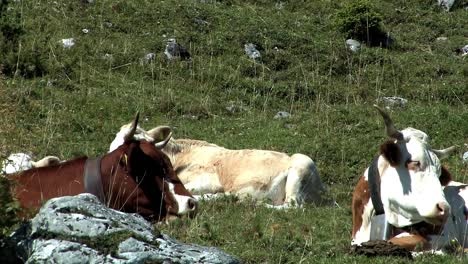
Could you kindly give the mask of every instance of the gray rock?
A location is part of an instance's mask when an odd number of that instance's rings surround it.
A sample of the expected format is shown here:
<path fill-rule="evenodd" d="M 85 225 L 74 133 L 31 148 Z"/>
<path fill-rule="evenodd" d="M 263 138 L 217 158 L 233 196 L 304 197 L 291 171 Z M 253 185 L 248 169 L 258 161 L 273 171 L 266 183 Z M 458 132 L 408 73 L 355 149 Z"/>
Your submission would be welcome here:
<path fill-rule="evenodd" d="M 210 23 L 207 21 L 199 18 L 195 18 L 194 21 L 196 24 L 203 26 L 208 26 Z"/>
<path fill-rule="evenodd" d="M 259 51 L 257 50 L 255 45 L 251 43 L 247 43 L 249 44 L 245 44 L 244 47 L 245 54 L 251 59 L 256 60 L 261 59 L 261 55 Z"/>
<path fill-rule="evenodd" d="M 456 50 L 458 54 L 462 56 L 462 57 L 468 55 L 468 45 L 465 45 L 465 46 Z"/>
<path fill-rule="evenodd" d="M 439 37 L 435 40 L 440 41 L 443 42 L 441 41 L 446 41 L 449 39 L 446 37 L 443 36 Z"/>
<path fill-rule="evenodd" d="M 68 49 L 72 48 L 75 44 L 75 39 L 73 38 L 66 38 L 68 39 L 63 39 L 61 40 L 63 47 Z"/>
<path fill-rule="evenodd" d="M 183 118 L 193 120 L 199 120 L 200 118 L 200 116 L 191 114 L 186 114 L 182 115 Z"/>
<path fill-rule="evenodd" d="M 285 3 L 281 1 L 275 3 L 275 8 L 279 10 L 280 10 L 284 9 Z"/>
<path fill-rule="evenodd" d="M 408 100 L 400 97 L 396 97 L 395 96 L 391 97 L 383 97 L 378 99 L 378 101 L 382 102 L 387 109 L 394 108 L 405 108 L 408 102 Z"/>
<path fill-rule="evenodd" d="M 244 111 L 248 110 L 243 106 L 241 105 L 237 105 L 232 101 L 230 101 L 228 106 L 225 107 L 226 110 L 231 113 L 235 113 Z"/>
<path fill-rule="evenodd" d="M 141 263 L 169 261 L 171 263 L 240 263 L 237 259 L 216 248 L 181 243 L 153 229 L 152 225 L 139 215 L 123 213 L 109 208 L 99 202 L 97 198 L 90 194 L 82 194 L 75 196 L 70 196 L 51 199 L 44 205 L 35 217 L 11 235 L 10 239 L 15 242 L 17 254 L 25 263 Z"/>
<path fill-rule="evenodd" d="M 450 11 L 453 6 L 455 2 L 455 0 L 438 0 L 438 5 L 442 7 L 446 12 Z"/>
<path fill-rule="evenodd" d="M 238 112 L 238 108 L 234 105 L 229 105 L 231 106 L 226 106 L 225 108 L 228 112 L 233 113 Z"/>
<path fill-rule="evenodd" d="M 54 86 L 57 81 L 56 79 L 48 79 L 47 82 L 46 86 L 49 87 L 50 87 Z"/>
<path fill-rule="evenodd" d="M 463 161 L 463 162 L 468 163 L 468 151 L 464 153 L 462 157 Z"/>
<path fill-rule="evenodd" d="M 288 118 L 290 117 L 290 113 L 283 111 L 279 111 L 274 117 L 274 119 L 279 119 Z"/>
<path fill-rule="evenodd" d="M 156 56 L 155 53 L 147 53 L 144 58 L 144 60 L 147 64 L 148 63 L 155 60 Z"/>
<path fill-rule="evenodd" d="M 167 40 L 166 47 L 164 53 L 169 60 L 173 60 L 177 58 L 179 58 L 185 60 L 190 60 L 191 58 L 190 54 L 186 48 L 181 45 L 177 43 L 175 38 L 171 38 Z"/>
<path fill-rule="evenodd" d="M 357 52 L 358 51 L 361 49 L 361 43 L 359 41 L 352 39 L 347 39 L 346 42 L 347 47 L 353 52 Z"/>
<path fill-rule="evenodd" d="M 25 263 L 74 263 L 78 264 L 85 263 L 108 263 L 105 256 L 99 254 L 99 252 L 87 246 L 80 243 L 63 240 L 52 239 L 46 240 L 42 239 L 38 239 L 32 242 L 34 250 Z"/>

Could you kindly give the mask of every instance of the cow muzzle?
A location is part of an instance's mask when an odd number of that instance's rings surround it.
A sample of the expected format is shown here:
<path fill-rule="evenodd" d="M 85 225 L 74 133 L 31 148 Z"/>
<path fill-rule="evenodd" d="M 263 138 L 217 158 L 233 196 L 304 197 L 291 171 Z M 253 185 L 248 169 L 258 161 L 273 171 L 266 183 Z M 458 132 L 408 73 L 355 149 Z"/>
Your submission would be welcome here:
<path fill-rule="evenodd" d="M 438 225 L 443 225 L 447 221 L 448 217 L 450 214 L 450 205 L 446 202 L 439 202 L 435 204 L 435 206 L 427 214 L 421 215 L 424 217 L 425 221 L 431 224 Z"/>
<path fill-rule="evenodd" d="M 198 210 L 198 202 L 193 198 L 189 196 L 178 195 L 174 195 L 178 205 L 178 210 L 176 214 L 179 216 L 182 216 L 186 215 L 192 218 L 193 217 L 195 216 Z"/>

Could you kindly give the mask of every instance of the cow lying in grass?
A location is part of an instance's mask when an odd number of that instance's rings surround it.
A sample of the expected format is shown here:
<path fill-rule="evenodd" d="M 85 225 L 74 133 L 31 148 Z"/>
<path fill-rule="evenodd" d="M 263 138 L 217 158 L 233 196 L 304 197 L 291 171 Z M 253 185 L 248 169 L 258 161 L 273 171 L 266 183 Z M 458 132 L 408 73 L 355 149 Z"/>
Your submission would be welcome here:
<path fill-rule="evenodd" d="M 96 195 L 103 203 L 114 209 L 130 213 L 137 213 L 150 220 L 161 220 L 186 215 L 193 216 L 197 210 L 197 203 L 178 178 L 168 157 L 160 149 L 170 140 L 170 133 L 161 142 L 149 141 L 138 141 L 133 139 L 137 126 L 138 114 L 123 137 L 123 144 L 113 151 L 97 158 L 90 158 L 84 157 L 71 160 L 52 166 L 31 169 L 7 176 L 16 182 L 13 193 L 23 208 L 38 208 L 47 200 L 55 197 L 89 193 Z"/>
<path fill-rule="evenodd" d="M 384 119 L 386 131 L 390 139 L 380 146 L 380 153 L 374 160 L 371 165 L 364 173 L 354 190 L 352 204 L 353 219 L 352 244 L 359 244 L 371 240 L 371 222 L 378 215 L 384 215 L 391 228 L 386 237 L 381 237 L 377 239 L 387 239 L 391 242 L 411 250 L 420 249 L 430 249 L 432 236 L 439 235 L 450 214 L 451 207 L 444 193 L 443 186 L 447 186 L 451 180 L 450 173 L 441 164 L 438 158 L 443 158 L 453 151 L 454 147 L 441 150 L 432 149 L 429 144 L 430 140 L 426 133 L 413 128 L 407 128 L 400 131 L 395 128 L 392 120 L 384 110 L 375 106 Z"/>
<path fill-rule="evenodd" d="M 328 196 L 327 190 L 320 178 L 315 164 L 311 158 L 302 154 L 287 155 L 287 154 L 273 151 L 252 149 L 234 150 L 228 149 L 204 141 L 188 139 L 171 139 L 162 150 L 170 159 L 179 178 L 192 193 L 200 195 L 211 194 L 232 194 L 240 196 L 249 196 L 255 199 L 265 201 L 274 208 L 285 208 L 293 206 L 301 206 L 305 204 L 328 205 L 335 204 Z M 170 132 L 170 128 L 165 126 L 159 126 L 148 131 L 138 128 L 135 138 L 143 140 L 165 138 Z M 129 129 L 129 125 L 123 125 L 111 144 L 110 152 L 122 142 L 122 135 Z"/>

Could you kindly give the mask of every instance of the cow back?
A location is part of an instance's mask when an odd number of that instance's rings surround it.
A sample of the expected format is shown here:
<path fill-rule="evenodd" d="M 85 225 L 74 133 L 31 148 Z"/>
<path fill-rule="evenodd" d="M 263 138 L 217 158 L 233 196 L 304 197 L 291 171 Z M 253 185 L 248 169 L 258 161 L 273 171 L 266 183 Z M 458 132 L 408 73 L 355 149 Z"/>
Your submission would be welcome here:
<path fill-rule="evenodd" d="M 52 198 L 68 195 L 75 195 L 84 192 L 83 181 L 83 173 L 86 157 L 82 157 L 74 160 L 64 162 L 54 166 L 43 167 L 27 170 L 12 176 L 15 181 L 14 193 L 20 204 L 24 208 L 39 208 L 43 203 L 45 201 Z"/>

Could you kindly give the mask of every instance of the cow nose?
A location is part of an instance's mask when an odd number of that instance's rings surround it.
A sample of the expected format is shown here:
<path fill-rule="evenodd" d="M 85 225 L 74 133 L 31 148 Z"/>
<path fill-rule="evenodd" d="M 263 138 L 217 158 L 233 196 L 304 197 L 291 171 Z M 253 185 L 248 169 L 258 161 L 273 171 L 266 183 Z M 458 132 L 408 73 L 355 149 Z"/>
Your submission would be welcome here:
<path fill-rule="evenodd" d="M 448 214 L 450 210 L 450 209 L 447 203 L 444 203 L 440 202 L 436 204 L 436 206 L 438 211 L 438 215 L 441 216 L 445 216 L 445 218 Z"/>
<path fill-rule="evenodd" d="M 189 200 L 188 198 L 187 205 L 189 210 L 191 211 L 195 211 L 197 208 L 197 203 L 198 203 L 195 199 L 191 198 Z"/>
<path fill-rule="evenodd" d="M 433 212 L 433 216 L 432 216 L 434 223 L 435 224 L 439 225 L 445 223 L 448 218 L 450 211 L 450 206 L 445 202 L 440 202 L 436 204 L 435 209 Z"/>
<path fill-rule="evenodd" d="M 430 207 L 426 207 L 425 209 L 425 213 L 421 214 L 424 218 L 426 222 L 435 225 L 443 225 L 447 220 L 450 214 L 450 209 L 451 211 L 450 205 L 445 201 L 441 201 L 443 202 L 437 202 Z"/>

